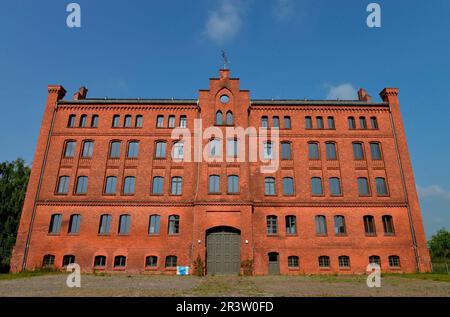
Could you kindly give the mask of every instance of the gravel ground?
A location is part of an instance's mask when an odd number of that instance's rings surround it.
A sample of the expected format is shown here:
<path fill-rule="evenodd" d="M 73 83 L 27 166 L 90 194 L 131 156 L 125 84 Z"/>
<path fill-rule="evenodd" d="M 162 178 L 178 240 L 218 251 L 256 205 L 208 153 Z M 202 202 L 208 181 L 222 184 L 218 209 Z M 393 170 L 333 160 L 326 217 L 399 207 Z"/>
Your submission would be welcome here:
<path fill-rule="evenodd" d="M 227 296 L 231 297 L 242 296 L 443 296 L 450 297 L 450 282 L 442 281 L 436 281 L 405 277 L 387 276 L 382 278 L 381 288 L 367 288 L 364 276 L 272 276 L 250 277 L 226 276 L 212 276 L 201 278 L 194 277 L 129 275 L 107 275 L 101 276 L 88 274 L 81 277 L 81 288 L 68 288 L 65 283 L 67 274 L 51 274 L 47 275 L 12 279 L 0 279 L 0 296 L 160 296 Z"/>

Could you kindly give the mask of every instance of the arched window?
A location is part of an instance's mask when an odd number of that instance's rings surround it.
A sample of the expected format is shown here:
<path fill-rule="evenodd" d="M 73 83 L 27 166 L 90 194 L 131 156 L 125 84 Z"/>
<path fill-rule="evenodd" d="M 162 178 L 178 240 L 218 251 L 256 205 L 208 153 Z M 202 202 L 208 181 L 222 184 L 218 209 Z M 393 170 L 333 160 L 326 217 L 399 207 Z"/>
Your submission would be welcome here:
<path fill-rule="evenodd" d="M 74 214 L 70 216 L 68 231 L 69 234 L 78 234 L 80 230 L 81 217 L 82 216 L 78 214 Z"/>
<path fill-rule="evenodd" d="M 376 235 L 375 221 L 373 216 L 369 215 L 367 215 L 363 217 L 363 218 L 365 233 L 367 235 L 372 236 Z"/>
<path fill-rule="evenodd" d="M 132 127 L 132 116 L 130 115 L 125 115 L 124 120 L 124 127 Z"/>
<path fill-rule="evenodd" d="M 394 268 L 400 267 L 400 260 L 399 256 L 395 255 L 392 255 L 388 257 L 389 262 L 389 266 L 392 267 L 396 267 Z"/>
<path fill-rule="evenodd" d="M 280 121 L 278 116 L 274 116 L 272 119 L 273 123 L 273 128 L 279 129 L 280 127 Z"/>
<path fill-rule="evenodd" d="M 229 175 L 228 178 L 228 193 L 233 194 L 238 193 L 239 191 L 239 179 L 237 175 Z"/>
<path fill-rule="evenodd" d="M 86 176 L 79 176 L 77 179 L 76 194 L 86 194 L 87 192 L 88 181 L 88 177 Z"/>
<path fill-rule="evenodd" d="M 82 158 L 92 158 L 93 152 L 93 146 L 94 142 L 92 141 L 84 141 L 83 143 Z"/>
<path fill-rule="evenodd" d="M 312 129 L 313 127 L 312 123 L 312 119 L 311 116 L 306 116 L 305 119 L 305 128 L 308 129 Z"/>
<path fill-rule="evenodd" d="M 319 160 L 319 147 L 318 143 L 314 142 L 310 142 L 309 144 L 308 142 L 308 147 L 309 159 L 312 160 Z"/>
<path fill-rule="evenodd" d="M 156 127 L 159 128 L 163 128 L 164 126 L 164 117 L 163 115 L 159 115 L 157 116 Z"/>
<path fill-rule="evenodd" d="M 143 116 L 141 115 L 137 115 L 135 121 L 135 127 L 137 128 L 141 128 L 143 125 Z"/>
<path fill-rule="evenodd" d="M 178 215 L 170 215 L 169 217 L 168 230 L 168 234 L 178 234 L 180 231 L 180 216 Z"/>
<path fill-rule="evenodd" d="M 363 129 L 367 129 L 367 124 L 366 119 L 365 117 L 361 117 L 359 118 L 360 124 L 360 128 Z"/>
<path fill-rule="evenodd" d="M 296 218 L 296 216 L 294 215 L 289 215 L 285 217 L 286 229 L 286 234 L 290 234 L 292 235 L 297 233 Z"/>
<path fill-rule="evenodd" d="M 345 256 L 345 255 L 343 256 L 339 256 L 338 258 L 339 268 L 349 268 L 350 266 L 350 260 L 349 256 Z"/>
<path fill-rule="evenodd" d="M 348 123 L 349 129 L 356 129 L 356 125 L 354 117 L 348 117 Z"/>
<path fill-rule="evenodd" d="M 274 215 L 270 215 L 266 217 L 267 230 L 267 234 L 270 235 L 278 234 L 277 233 L 277 216 Z"/>
<path fill-rule="evenodd" d="M 119 227 L 118 234 L 123 235 L 128 235 L 130 231 L 131 221 L 131 216 L 127 214 L 123 215 L 120 215 L 119 222 Z"/>
<path fill-rule="evenodd" d="M 222 144 L 220 139 L 215 138 L 209 141 L 209 153 L 210 157 L 214 158 L 215 157 L 221 157 L 222 153 Z"/>
<path fill-rule="evenodd" d="M 152 193 L 152 194 L 157 195 L 161 195 L 163 192 L 163 188 L 164 178 L 160 176 L 155 176 L 154 178 L 153 176 Z"/>
<path fill-rule="evenodd" d="M 146 257 L 145 266 L 148 268 L 152 268 L 157 267 L 157 256 L 148 256 Z"/>
<path fill-rule="evenodd" d="M 329 268 L 330 264 L 330 260 L 328 256 L 320 256 L 318 259 L 320 269 L 321 268 Z"/>
<path fill-rule="evenodd" d="M 53 267 L 54 265 L 55 260 L 55 256 L 51 254 L 46 254 L 48 255 L 44 255 L 43 260 L 43 267 L 49 268 L 47 267 Z"/>
<path fill-rule="evenodd" d="M 319 215 L 315 217 L 316 234 L 319 235 L 325 235 L 327 234 L 326 217 L 322 215 Z"/>
<path fill-rule="evenodd" d="M 128 143 L 128 149 L 127 158 L 131 158 L 134 159 L 138 158 L 139 146 L 139 142 L 135 141 L 132 141 Z"/>
<path fill-rule="evenodd" d="M 148 232 L 150 235 L 155 234 L 159 234 L 160 232 L 160 215 L 151 215 L 149 218 L 149 227 Z"/>
<path fill-rule="evenodd" d="M 126 265 L 126 257 L 122 255 L 117 255 L 119 256 L 115 256 L 114 261 L 114 267 L 117 268 L 124 268 Z"/>
<path fill-rule="evenodd" d="M 363 177 L 359 177 L 358 180 L 358 192 L 360 196 L 369 196 L 370 194 L 369 186 L 367 178 Z"/>
<path fill-rule="evenodd" d="M 91 127 L 93 128 L 97 128 L 98 126 L 99 116 L 97 115 L 93 115 L 91 121 Z"/>
<path fill-rule="evenodd" d="M 220 191 L 220 176 L 218 175 L 210 175 L 209 178 L 209 193 L 219 193 Z"/>
<path fill-rule="evenodd" d="M 73 158 L 75 154 L 75 150 L 76 142 L 74 141 L 68 141 L 65 143 L 64 156 L 66 158 Z"/>
<path fill-rule="evenodd" d="M 297 256 L 289 256 L 288 259 L 288 267 L 291 268 L 298 268 L 299 266 L 299 257 Z"/>
<path fill-rule="evenodd" d="M 328 129 L 335 129 L 335 124 L 334 117 L 330 116 L 328 118 Z"/>
<path fill-rule="evenodd" d="M 103 214 L 105 215 L 101 215 L 100 219 L 99 230 L 99 234 L 105 235 L 109 234 L 110 230 L 111 220 L 112 220 L 112 216 L 108 214 Z"/>
<path fill-rule="evenodd" d="M 333 142 L 326 142 L 326 156 L 327 160 L 335 160 L 337 159 L 336 144 Z"/>
<path fill-rule="evenodd" d="M 273 147 L 271 142 L 266 142 L 265 141 L 263 150 L 264 150 L 263 156 L 265 160 L 269 160 L 273 159 Z"/>
<path fill-rule="evenodd" d="M 294 195 L 294 187 L 293 178 L 291 177 L 284 177 L 283 180 L 283 195 L 287 196 L 291 196 Z"/>
<path fill-rule="evenodd" d="M 324 127 L 323 118 L 321 116 L 317 116 L 319 117 L 316 117 L 316 125 L 317 129 L 323 129 Z"/>
<path fill-rule="evenodd" d="M 234 125 L 234 121 L 233 114 L 231 111 L 228 111 L 226 114 L 226 125 L 230 126 L 233 125 Z"/>
<path fill-rule="evenodd" d="M 264 128 L 268 128 L 268 117 L 266 116 L 262 116 L 261 119 L 261 127 Z"/>
<path fill-rule="evenodd" d="M 120 126 L 120 115 L 115 115 L 113 116 L 112 127 L 117 128 Z"/>
<path fill-rule="evenodd" d="M 284 128 L 287 129 L 291 129 L 291 117 L 289 116 L 284 116 Z"/>
<path fill-rule="evenodd" d="M 68 122 L 68 126 L 69 128 L 73 128 L 75 125 L 76 115 L 72 114 L 69 117 Z"/>
<path fill-rule="evenodd" d="M 312 177 L 311 180 L 311 187 L 312 195 L 323 195 L 322 179 L 319 177 Z"/>
<path fill-rule="evenodd" d="M 115 141 L 111 142 L 110 150 L 110 154 L 109 157 L 112 158 L 120 158 L 120 152 L 121 142 L 119 141 Z"/>
<path fill-rule="evenodd" d="M 381 160 L 382 158 L 380 144 L 377 142 L 371 142 L 370 145 L 370 149 L 372 160 Z"/>
<path fill-rule="evenodd" d="M 290 160 L 292 159 L 291 154 L 291 143 L 289 142 L 282 142 L 281 145 L 281 159 L 284 160 Z"/>
<path fill-rule="evenodd" d="M 380 256 L 376 255 L 373 255 L 369 257 L 369 263 L 370 263 L 373 264 L 371 263 L 378 264 L 380 267 L 381 265 L 381 261 Z"/>
<path fill-rule="evenodd" d="M 135 177 L 133 176 L 128 176 L 124 178 L 123 194 L 126 195 L 130 195 L 134 194 L 135 190 Z"/>
<path fill-rule="evenodd" d="M 106 256 L 101 255 L 97 255 L 96 257 L 95 255 L 94 262 L 94 267 L 102 267 L 106 266 Z"/>
<path fill-rule="evenodd" d="M 216 112 L 216 116 L 215 123 L 217 125 L 222 125 L 223 123 L 223 115 L 221 111 L 220 110 Z"/>
<path fill-rule="evenodd" d="M 186 128 L 187 126 L 187 119 L 186 115 L 181 115 L 180 118 L 180 128 Z"/>
<path fill-rule="evenodd" d="M 380 196 L 384 196 L 388 195 L 388 191 L 386 182 L 385 178 L 380 177 L 376 177 L 375 182 L 376 180 L 376 185 L 377 195 Z"/>
<path fill-rule="evenodd" d="M 174 195 L 181 195 L 182 193 L 182 177 L 178 177 L 178 176 L 176 177 L 172 177 L 171 184 L 171 194 Z"/>
<path fill-rule="evenodd" d="M 342 194 L 340 182 L 339 178 L 335 177 L 331 177 L 333 178 L 329 178 L 330 195 L 333 196 L 341 196 Z"/>
<path fill-rule="evenodd" d="M 275 184 L 275 178 L 271 177 L 265 177 L 265 195 L 276 195 Z"/>
<path fill-rule="evenodd" d="M 375 117 L 371 117 L 370 120 L 371 124 L 371 128 L 374 129 L 378 129 L 378 125 L 377 118 Z"/>
<path fill-rule="evenodd" d="M 363 160 L 364 158 L 363 144 L 359 142 L 353 142 L 353 148 L 354 156 L 354 160 Z"/>
<path fill-rule="evenodd" d="M 388 215 L 383 215 L 382 218 L 384 233 L 387 235 L 394 235 L 394 227 L 393 220 L 392 216 Z"/>
<path fill-rule="evenodd" d="M 174 144 L 172 148 L 172 159 L 175 160 L 183 160 L 184 156 L 184 143 L 180 141 L 175 143 Z"/>
<path fill-rule="evenodd" d="M 336 215 L 338 216 L 334 216 L 334 225 L 335 235 L 345 235 L 346 233 L 345 217 L 340 215 Z"/>
<path fill-rule="evenodd" d="M 86 127 L 87 125 L 87 115 L 83 114 L 83 116 L 82 114 L 80 118 L 80 122 L 79 126 L 82 127 Z"/>
<path fill-rule="evenodd" d="M 57 192 L 59 194 L 67 194 L 69 186 L 70 178 L 69 176 L 60 176 L 59 179 L 58 183 Z"/>
<path fill-rule="evenodd" d="M 107 194 L 111 195 L 116 193 L 117 176 L 108 176 L 106 179 L 105 190 L 105 194 Z"/>
<path fill-rule="evenodd" d="M 75 262 L 75 256 L 73 255 L 64 255 L 63 258 L 62 266 L 65 267 L 70 264 L 76 263 Z"/>
<path fill-rule="evenodd" d="M 160 159 L 164 159 L 166 156 L 166 142 L 161 141 L 157 141 L 156 143 L 155 150 L 155 158 Z"/>
<path fill-rule="evenodd" d="M 59 234 L 60 232 L 61 225 L 62 219 L 62 215 L 60 214 L 53 214 L 51 216 L 48 233 L 51 234 Z"/>
<path fill-rule="evenodd" d="M 177 265 L 177 257 L 172 255 L 166 257 L 165 267 L 168 268 L 175 268 Z"/>

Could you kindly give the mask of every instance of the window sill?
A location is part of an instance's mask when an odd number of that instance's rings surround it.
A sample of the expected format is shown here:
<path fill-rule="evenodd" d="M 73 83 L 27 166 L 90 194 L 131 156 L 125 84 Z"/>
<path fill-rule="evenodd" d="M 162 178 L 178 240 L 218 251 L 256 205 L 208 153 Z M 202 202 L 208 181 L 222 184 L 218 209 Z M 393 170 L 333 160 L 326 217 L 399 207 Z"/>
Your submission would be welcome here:
<path fill-rule="evenodd" d="M 159 269 L 156 267 L 145 267 L 145 271 L 156 271 Z"/>
<path fill-rule="evenodd" d="M 288 267 L 288 270 L 292 271 L 296 271 L 300 270 L 300 267 Z"/>
<path fill-rule="evenodd" d="M 77 196 L 87 196 L 87 193 L 75 193 L 72 195 Z"/>
<path fill-rule="evenodd" d="M 288 233 L 287 232 L 286 237 L 298 237 L 298 234 L 296 233 Z"/>
<path fill-rule="evenodd" d="M 390 197 L 390 195 L 388 194 L 377 194 L 377 197 Z"/>
<path fill-rule="evenodd" d="M 384 236 L 389 237 L 394 237 L 395 235 L 395 233 L 384 233 Z"/>
<path fill-rule="evenodd" d="M 122 193 L 121 196 L 126 196 L 124 197 L 129 196 L 127 197 L 131 196 L 134 196 L 136 194 L 132 193 L 134 194 L 130 194 Z"/>
<path fill-rule="evenodd" d="M 265 236 L 270 237 L 277 237 L 280 235 L 276 234 L 268 234 Z"/>
<path fill-rule="evenodd" d="M 332 269 L 329 267 L 319 267 L 319 270 L 325 271 L 329 271 Z"/>
<path fill-rule="evenodd" d="M 51 236 L 59 236 L 62 234 L 58 233 L 49 233 L 46 235 Z"/>
<path fill-rule="evenodd" d="M 114 267 L 114 269 L 112 270 L 117 271 L 125 271 L 126 269 L 126 267 Z"/>
<path fill-rule="evenodd" d="M 112 235 L 109 233 L 100 233 L 96 235 L 98 236 L 102 236 L 107 237 Z"/>
<path fill-rule="evenodd" d="M 168 271 L 175 271 L 178 269 L 175 267 L 166 267 L 165 270 Z"/>
<path fill-rule="evenodd" d="M 221 192 L 215 192 L 213 193 L 209 192 L 208 195 L 221 195 Z"/>
<path fill-rule="evenodd" d="M 339 270 L 346 271 L 350 271 L 351 268 L 349 267 L 339 267 Z"/>
<path fill-rule="evenodd" d="M 162 193 L 151 193 L 150 196 L 164 196 L 164 194 Z"/>
<path fill-rule="evenodd" d="M 377 235 L 375 234 L 365 234 L 366 237 L 377 237 Z"/>
<path fill-rule="evenodd" d="M 401 267 L 395 267 L 389 266 L 389 269 L 392 270 L 401 270 Z"/>
<path fill-rule="evenodd" d="M 316 234 L 316 237 L 328 237 L 328 234 Z"/>
<path fill-rule="evenodd" d="M 103 196 L 108 196 L 112 197 L 116 196 L 116 193 L 103 193 Z"/>
<path fill-rule="evenodd" d="M 336 237 L 347 237 L 347 234 L 335 234 Z"/>
<path fill-rule="evenodd" d="M 68 236 L 80 236 L 80 233 L 68 233 Z"/>
<path fill-rule="evenodd" d="M 179 237 L 180 235 L 180 233 L 168 233 L 168 237 Z"/>
<path fill-rule="evenodd" d="M 227 195 L 232 195 L 237 196 L 235 195 L 240 195 L 240 193 L 238 192 L 227 192 Z"/>
<path fill-rule="evenodd" d="M 68 196 L 68 193 L 54 193 L 55 196 Z"/>
<path fill-rule="evenodd" d="M 159 233 L 156 233 L 152 234 L 148 234 L 149 237 L 160 237 L 160 234 Z"/>
<path fill-rule="evenodd" d="M 118 233 L 117 236 L 122 237 L 128 237 L 129 235 L 129 233 Z"/>
<path fill-rule="evenodd" d="M 106 269 L 106 267 L 104 266 L 94 266 L 94 270 L 98 270 L 102 271 Z"/>

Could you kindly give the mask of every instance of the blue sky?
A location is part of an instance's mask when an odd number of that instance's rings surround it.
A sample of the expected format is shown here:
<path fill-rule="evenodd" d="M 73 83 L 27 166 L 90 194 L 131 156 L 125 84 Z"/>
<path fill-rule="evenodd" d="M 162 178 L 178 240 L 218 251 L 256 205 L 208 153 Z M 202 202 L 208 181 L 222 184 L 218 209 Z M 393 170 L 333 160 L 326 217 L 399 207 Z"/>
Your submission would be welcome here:
<path fill-rule="evenodd" d="M 450 3 L 446 0 L 412 1 L 377 1 L 381 6 L 381 28 L 371 29 L 366 26 L 366 6 L 372 1 L 262 0 L 135 1 L 77 0 L 81 7 L 81 28 L 68 29 L 66 7 L 71 1 L 55 0 L 25 1 L 1 0 L 0 5 L 0 136 L 0 161 L 22 157 L 31 164 L 49 84 L 62 84 L 68 91 L 67 99 L 82 85 L 88 86 L 90 97 L 157 97 L 196 98 L 198 89 L 208 87 L 208 78 L 216 76 L 221 65 L 220 49 L 227 51 L 233 76 L 240 77 L 242 88 L 251 90 L 252 98 L 303 98 L 316 99 L 354 97 L 356 89 L 363 86 L 376 101 L 383 87 L 400 87 L 400 99 L 416 180 L 419 190 L 425 227 L 428 237 L 441 227 L 450 228 L 450 155 L 448 122 L 450 115 Z"/>

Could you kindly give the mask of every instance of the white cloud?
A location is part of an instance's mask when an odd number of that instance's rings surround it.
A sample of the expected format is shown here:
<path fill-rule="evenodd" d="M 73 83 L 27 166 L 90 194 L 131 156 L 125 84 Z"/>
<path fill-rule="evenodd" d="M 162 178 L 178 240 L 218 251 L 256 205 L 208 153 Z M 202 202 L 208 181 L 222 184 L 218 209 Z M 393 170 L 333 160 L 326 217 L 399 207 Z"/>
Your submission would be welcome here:
<path fill-rule="evenodd" d="M 416 185 L 418 193 L 421 198 L 434 197 L 443 199 L 448 200 L 450 200 L 450 192 L 444 189 L 438 185 L 431 185 L 426 187 L 422 187 L 418 185 Z"/>
<path fill-rule="evenodd" d="M 337 86 L 330 86 L 328 92 L 327 99 L 336 100 L 336 99 L 345 100 L 355 100 L 357 97 L 357 90 L 349 83 L 345 83 Z"/>
<path fill-rule="evenodd" d="M 294 16 L 295 12 L 295 2 L 292 0 L 275 0 L 275 6 L 274 4 L 273 14 L 276 20 L 281 21 L 283 21 L 288 20 Z"/>
<path fill-rule="evenodd" d="M 229 41 L 235 37 L 239 32 L 243 24 L 243 14 L 240 8 L 241 3 L 237 1 L 222 1 L 220 6 L 217 10 L 209 12 L 209 14 L 205 26 L 204 32 L 207 37 L 218 44 L 223 44 Z"/>

